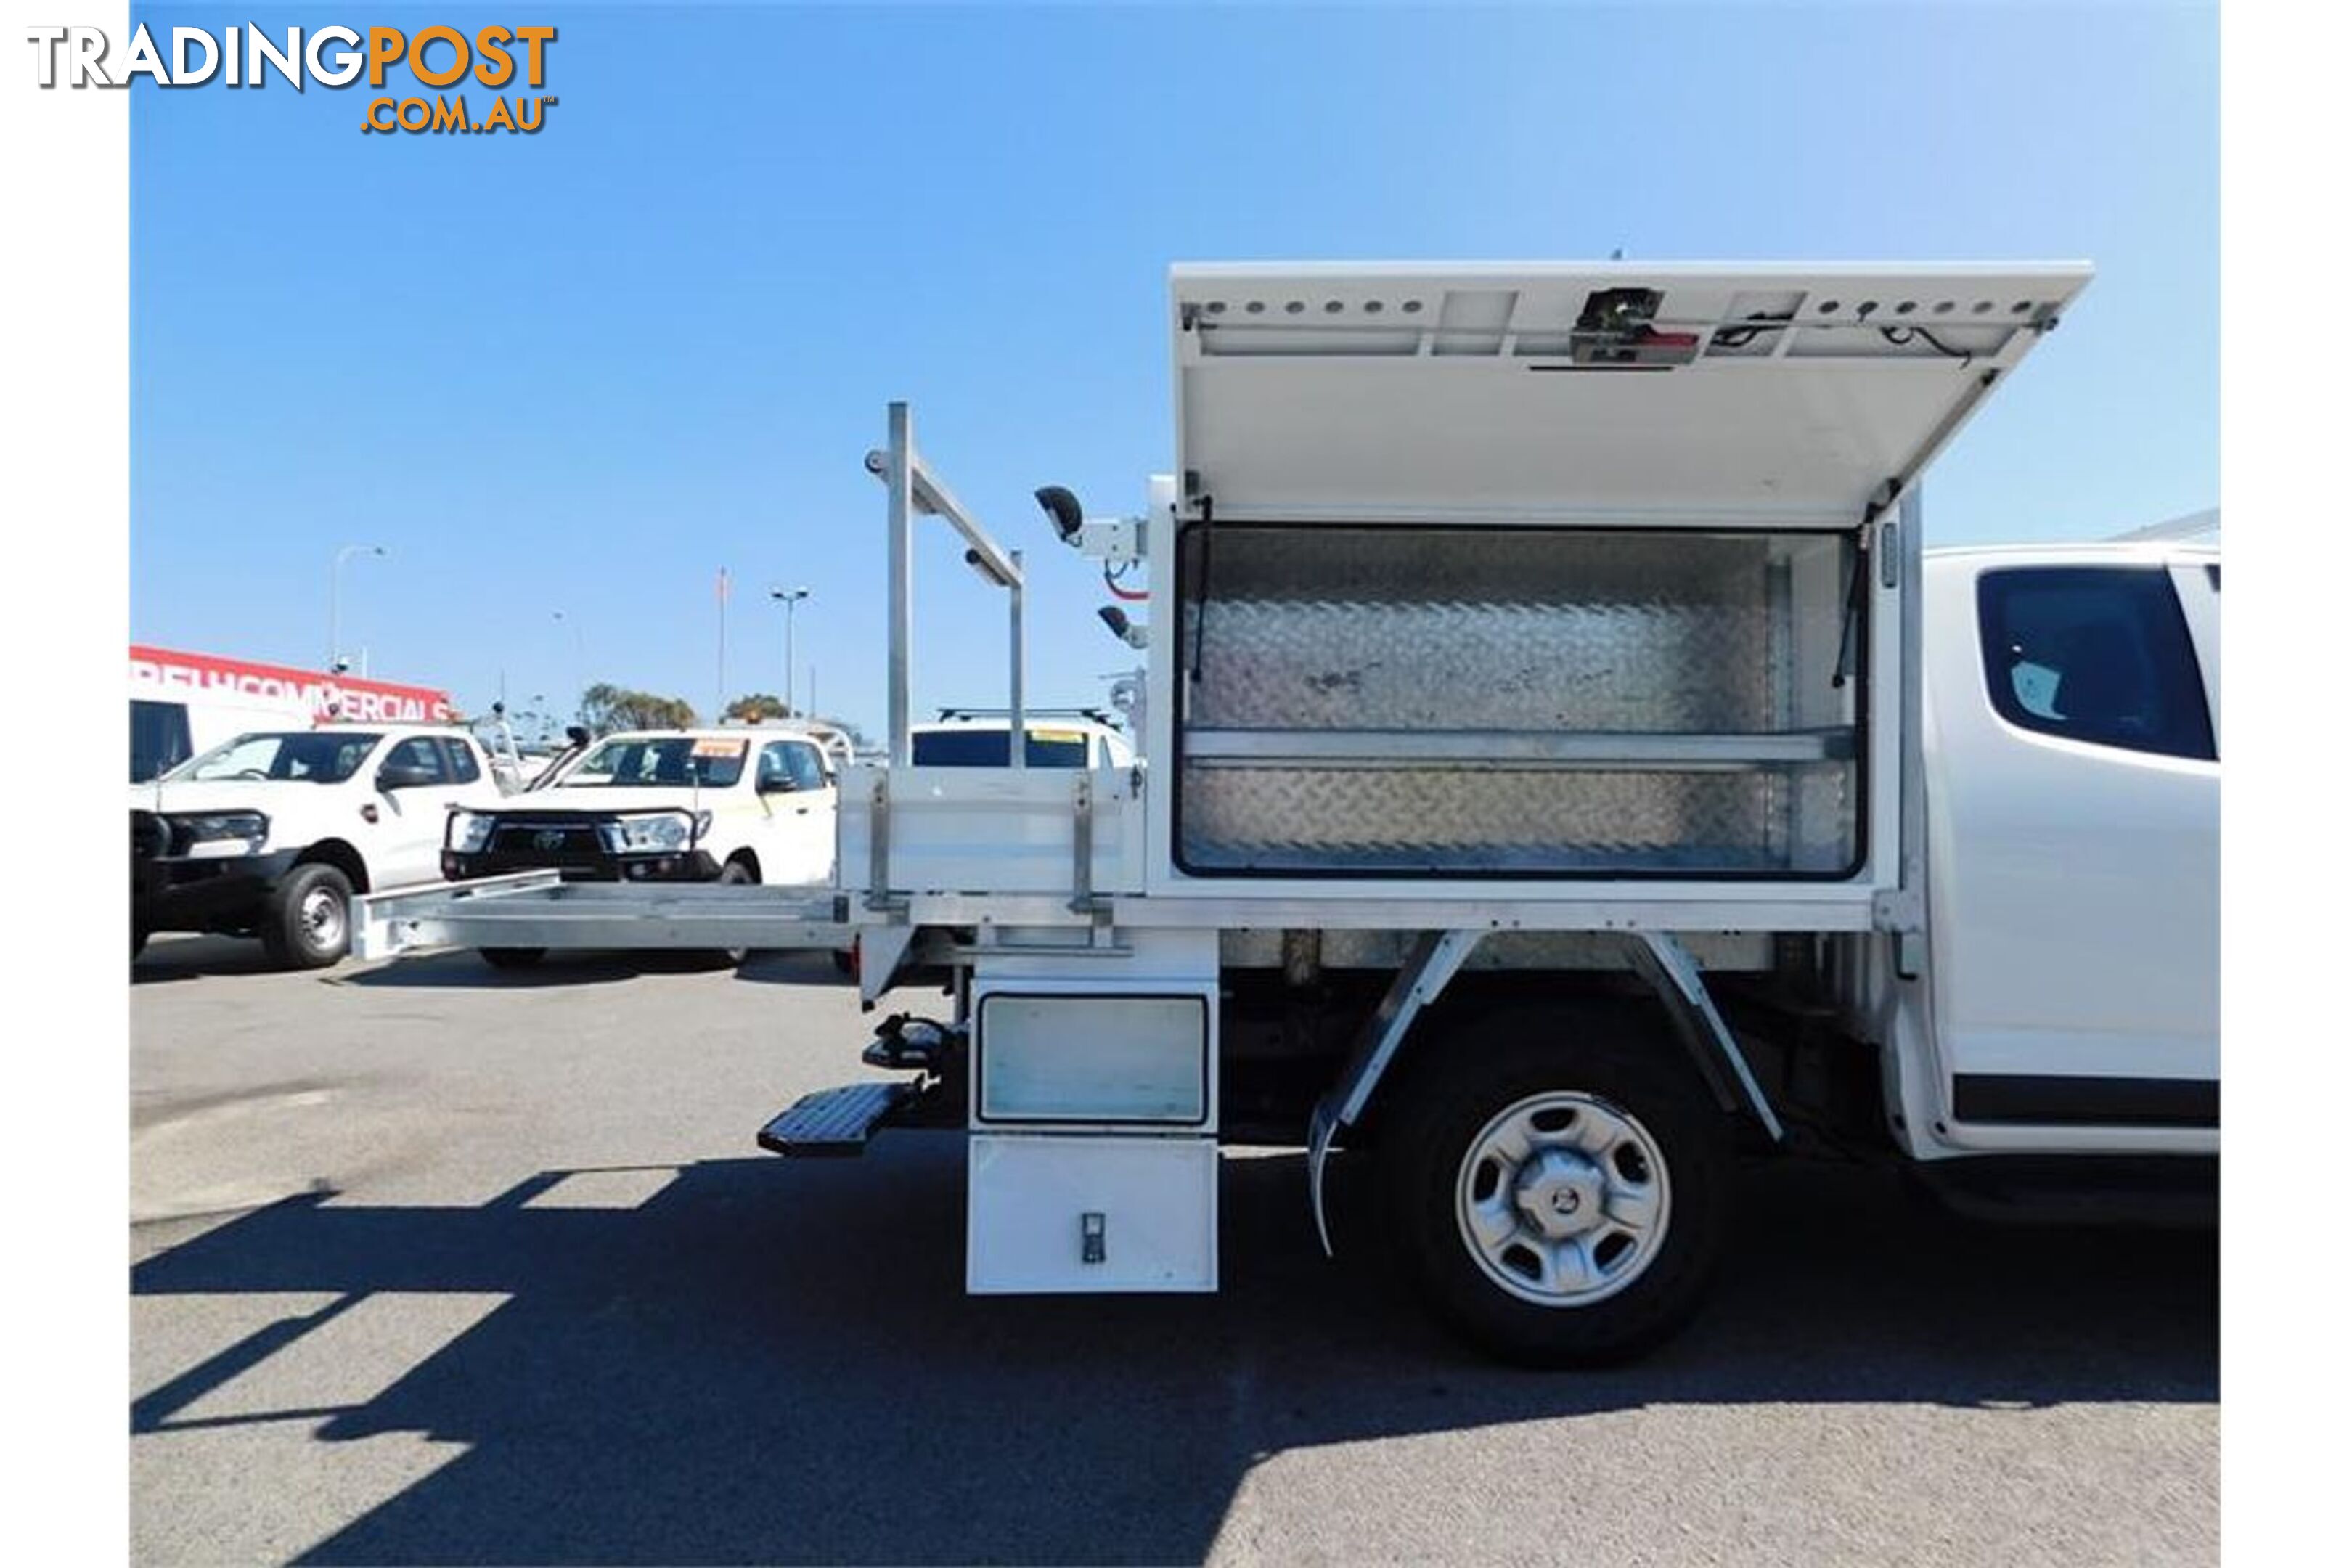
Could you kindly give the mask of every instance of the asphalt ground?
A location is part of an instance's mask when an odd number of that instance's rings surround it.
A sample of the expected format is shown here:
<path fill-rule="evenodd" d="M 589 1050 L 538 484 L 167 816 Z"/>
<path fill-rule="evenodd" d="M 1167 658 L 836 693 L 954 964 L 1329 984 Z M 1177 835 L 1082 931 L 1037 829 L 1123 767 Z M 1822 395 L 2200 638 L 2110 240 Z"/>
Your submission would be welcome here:
<path fill-rule="evenodd" d="M 672 956 L 573 960 L 508 974 L 459 952 L 305 975 L 267 973 L 256 944 L 162 936 L 132 967 L 131 1487 L 132 1549 L 141 1563 L 1357 1562 L 2128 1564 L 2212 1562 L 2218 1555 L 2218 1247 L 2212 1233 L 1985 1229 L 1925 1216 L 1885 1173 L 1807 1167 L 1755 1171 L 1710 1307 L 1687 1332 L 1640 1364 L 1602 1373 L 1535 1374 L 1484 1363 L 1442 1335 L 1390 1279 L 1369 1172 L 1336 1165 L 1337 1261 L 1317 1248 L 1297 1153 L 1238 1154 L 1223 1171 L 1223 1292 L 1214 1298 L 968 1299 L 962 1293 L 961 1145 L 950 1133 L 886 1133 L 860 1160 L 782 1162 L 752 1147 L 758 1125 L 801 1092 L 857 1077 L 867 1022 L 824 958 L 757 955 L 738 972 Z"/>

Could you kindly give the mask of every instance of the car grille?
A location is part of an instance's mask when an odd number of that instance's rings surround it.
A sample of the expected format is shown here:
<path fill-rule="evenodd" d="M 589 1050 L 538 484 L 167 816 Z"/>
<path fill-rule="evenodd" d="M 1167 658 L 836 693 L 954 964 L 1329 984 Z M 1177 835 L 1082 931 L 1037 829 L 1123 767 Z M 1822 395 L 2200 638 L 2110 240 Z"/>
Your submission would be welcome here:
<path fill-rule="evenodd" d="M 503 868 L 551 868 L 567 870 L 593 870 L 607 873 L 614 863 L 601 837 L 597 822 L 576 819 L 502 819 L 493 830 L 486 852 Z"/>
<path fill-rule="evenodd" d="M 562 825 L 524 823 L 501 825 L 492 834 L 491 847 L 503 854 L 599 854 L 604 848 L 595 826 L 584 824 Z"/>

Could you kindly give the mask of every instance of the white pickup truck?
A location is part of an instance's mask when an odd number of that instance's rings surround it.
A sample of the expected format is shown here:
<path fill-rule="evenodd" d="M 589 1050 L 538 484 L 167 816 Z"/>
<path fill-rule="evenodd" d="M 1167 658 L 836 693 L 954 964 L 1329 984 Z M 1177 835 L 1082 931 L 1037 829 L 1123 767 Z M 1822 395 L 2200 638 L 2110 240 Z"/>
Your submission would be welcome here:
<path fill-rule="evenodd" d="M 1135 759 L 1132 746 L 1104 711 L 1096 710 L 1076 710 L 1024 718 L 1027 739 L 1024 762 L 1028 767 L 1091 769 L 1129 765 Z M 1003 710 L 946 709 L 936 722 L 917 726 L 912 730 L 911 762 L 918 766 L 1008 766 L 1010 718 Z"/>
<path fill-rule="evenodd" d="M 606 736 L 556 764 L 544 783 L 501 799 L 471 799 L 449 815 L 439 868 L 453 882 L 543 869 L 572 882 L 816 886 L 831 881 L 836 813 L 835 767 L 848 759 L 847 741 L 838 731 L 794 725 L 626 731 Z M 543 942 L 487 946 L 481 955 L 495 967 L 521 968 L 540 963 L 548 950 Z"/>
<path fill-rule="evenodd" d="M 1330 1157 L 1369 1159 L 1406 1275 L 1445 1322 L 1497 1355 L 1545 1364 L 1609 1360 L 1656 1342 L 1694 1311 L 1730 1226 L 1802 1226 L 1806 1215 L 1751 1202 L 1749 1160 L 1883 1159 L 1958 1201 L 2017 1212 L 2209 1211 L 2218 1166 L 2219 554 L 2170 545 L 1922 551 L 1923 471 L 2072 306 L 2090 277 L 2084 264 L 1622 264 L 1182 266 L 1171 277 L 1176 461 L 1135 517 L 1089 518 L 1065 489 L 1038 492 L 1060 542 L 1149 583 L 1149 623 L 1112 628 L 1150 657 L 1132 763 L 1076 772 L 920 766 L 909 733 L 914 530 L 952 526 L 982 576 L 1014 593 L 1013 691 L 1019 692 L 1021 567 L 925 463 L 904 404 L 866 463 L 888 497 L 890 764 L 844 771 L 835 895 L 577 901 L 544 884 L 367 900 L 361 945 L 381 954 L 570 920 L 683 946 L 724 931 L 756 946 L 860 944 L 863 998 L 932 989 L 939 1017 L 888 1016 L 865 1058 L 901 1076 L 810 1095 L 769 1121 L 758 1142 L 782 1155 L 853 1153 L 884 1127 L 953 1127 L 967 1142 L 966 1288 L 975 1293 L 1214 1290 L 1222 1144 L 1305 1145 L 1307 1201 L 1323 1226 Z"/>
<path fill-rule="evenodd" d="M 833 865 L 835 765 L 846 758 L 846 747 L 827 732 L 724 727 L 618 732 L 603 738 L 558 765 L 546 782 L 511 796 L 471 799 L 450 816 L 440 865 L 449 879 L 467 879 L 532 868 L 553 868 L 573 880 L 811 884 L 829 881 Z"/>
<path fill-rule="evenodd" d="M 473 735 L 453 727 L 333 725 L 262 730 L 234 737 L 131 791 L 131 953 L 135 959 L 153 931 L 188 930 L 259 938 L 274 962 L 291 967 L 321 967 L 342 958 L 350 941 L 349 902 L 353 896 L 437 879 L 445 816 L 458 799 L 482 790 L 492 776 L 488 759 Z"/>

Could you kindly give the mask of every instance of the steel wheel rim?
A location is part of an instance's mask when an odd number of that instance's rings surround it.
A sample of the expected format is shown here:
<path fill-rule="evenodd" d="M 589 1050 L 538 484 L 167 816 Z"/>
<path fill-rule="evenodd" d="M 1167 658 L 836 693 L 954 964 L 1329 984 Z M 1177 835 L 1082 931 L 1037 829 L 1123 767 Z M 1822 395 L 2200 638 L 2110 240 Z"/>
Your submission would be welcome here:
<path fill-rule="evenodd" d="M 330 889 L 322 887 L 312 889 L 304 895 L 299 909 L 299 916 L 305 939 L 315 951 L 329 951 L 341 942 L 344 927 L 344 915 L 341 900 Z"/>
<path fill-rule="evenodd" d="M 1467 1252 L 1490 1281 L 1517 1299 L 1551 1309 L 1590 1306 L 1626 1289 L 1654 1261 L 1668 1231 L 1671 1195 L 1666 1163 L 1654 1137 L 1631 1113 L 1600 1097 L 1577 1091 L 1549 1091 L 1519 1100 L 1493 1117 L 1470 1142 L 1458 1171 L 1454 1196 L 1457 1227 Z"/>

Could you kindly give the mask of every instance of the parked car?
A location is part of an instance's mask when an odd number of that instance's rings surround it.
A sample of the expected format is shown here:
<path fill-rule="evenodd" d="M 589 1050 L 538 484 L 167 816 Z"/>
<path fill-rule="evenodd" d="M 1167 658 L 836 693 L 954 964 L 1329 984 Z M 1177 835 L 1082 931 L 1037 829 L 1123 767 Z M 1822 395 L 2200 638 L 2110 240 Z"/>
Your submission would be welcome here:
<path fill-rule="evenodd" d="M 477 802 L 450 814 L 441 859 L 443 876 L 459 881 L 532 869 L 556 869 L 566 881 L 591 881 L 823 884 L 833 877 L 836 794 L 826 752 L 834 732 L 809 727 L 757 727 L 625 731 L 595 742 L 529 792 L 495 803 Z M 543 959 L 546 949 L 533 946 L 486 949 L 483 957 L 499 967 L 523 967 Z"/>
<path fill-rule="evenodd" d="M 1133 746 L 1099 710 L 1034 710 L 1024 716 L 1026 733 L 1025 766 L 1046 768 L 1124 767 L 1134 761 Z M 911 763 L 917 766 L 1008 766 L 1010 716 L 1004 710 L 942 710 L 939 722 L 913 727 L 910 731 Z"/>
<path fill-rule="evenodd" d="M 158 931 L 192 931 L 259 938 L 273 961 L 290 968 L 331 965 L 348 951 L 351 896 L 436 879 L 446 812 L 461 797 L 478 795 L 490 776 L 488 759 L 471 734 L 442 726 L 326 727 L 266 730 L 239 735 L 131 790 L 132 955 Z"/>
<path fill-rule="evenodd" d="M 595 743 L 551 782 L 523 795 L 469 805 L 451 814 L 441 861 L 443 875 L 455 881 L 527 869 L 556 868 L 565 879 L 814 884 L 831 879 L 835 795 L 820 739 L 808 733 L 739 728 L 632 731 L 611 735 Z"/>

